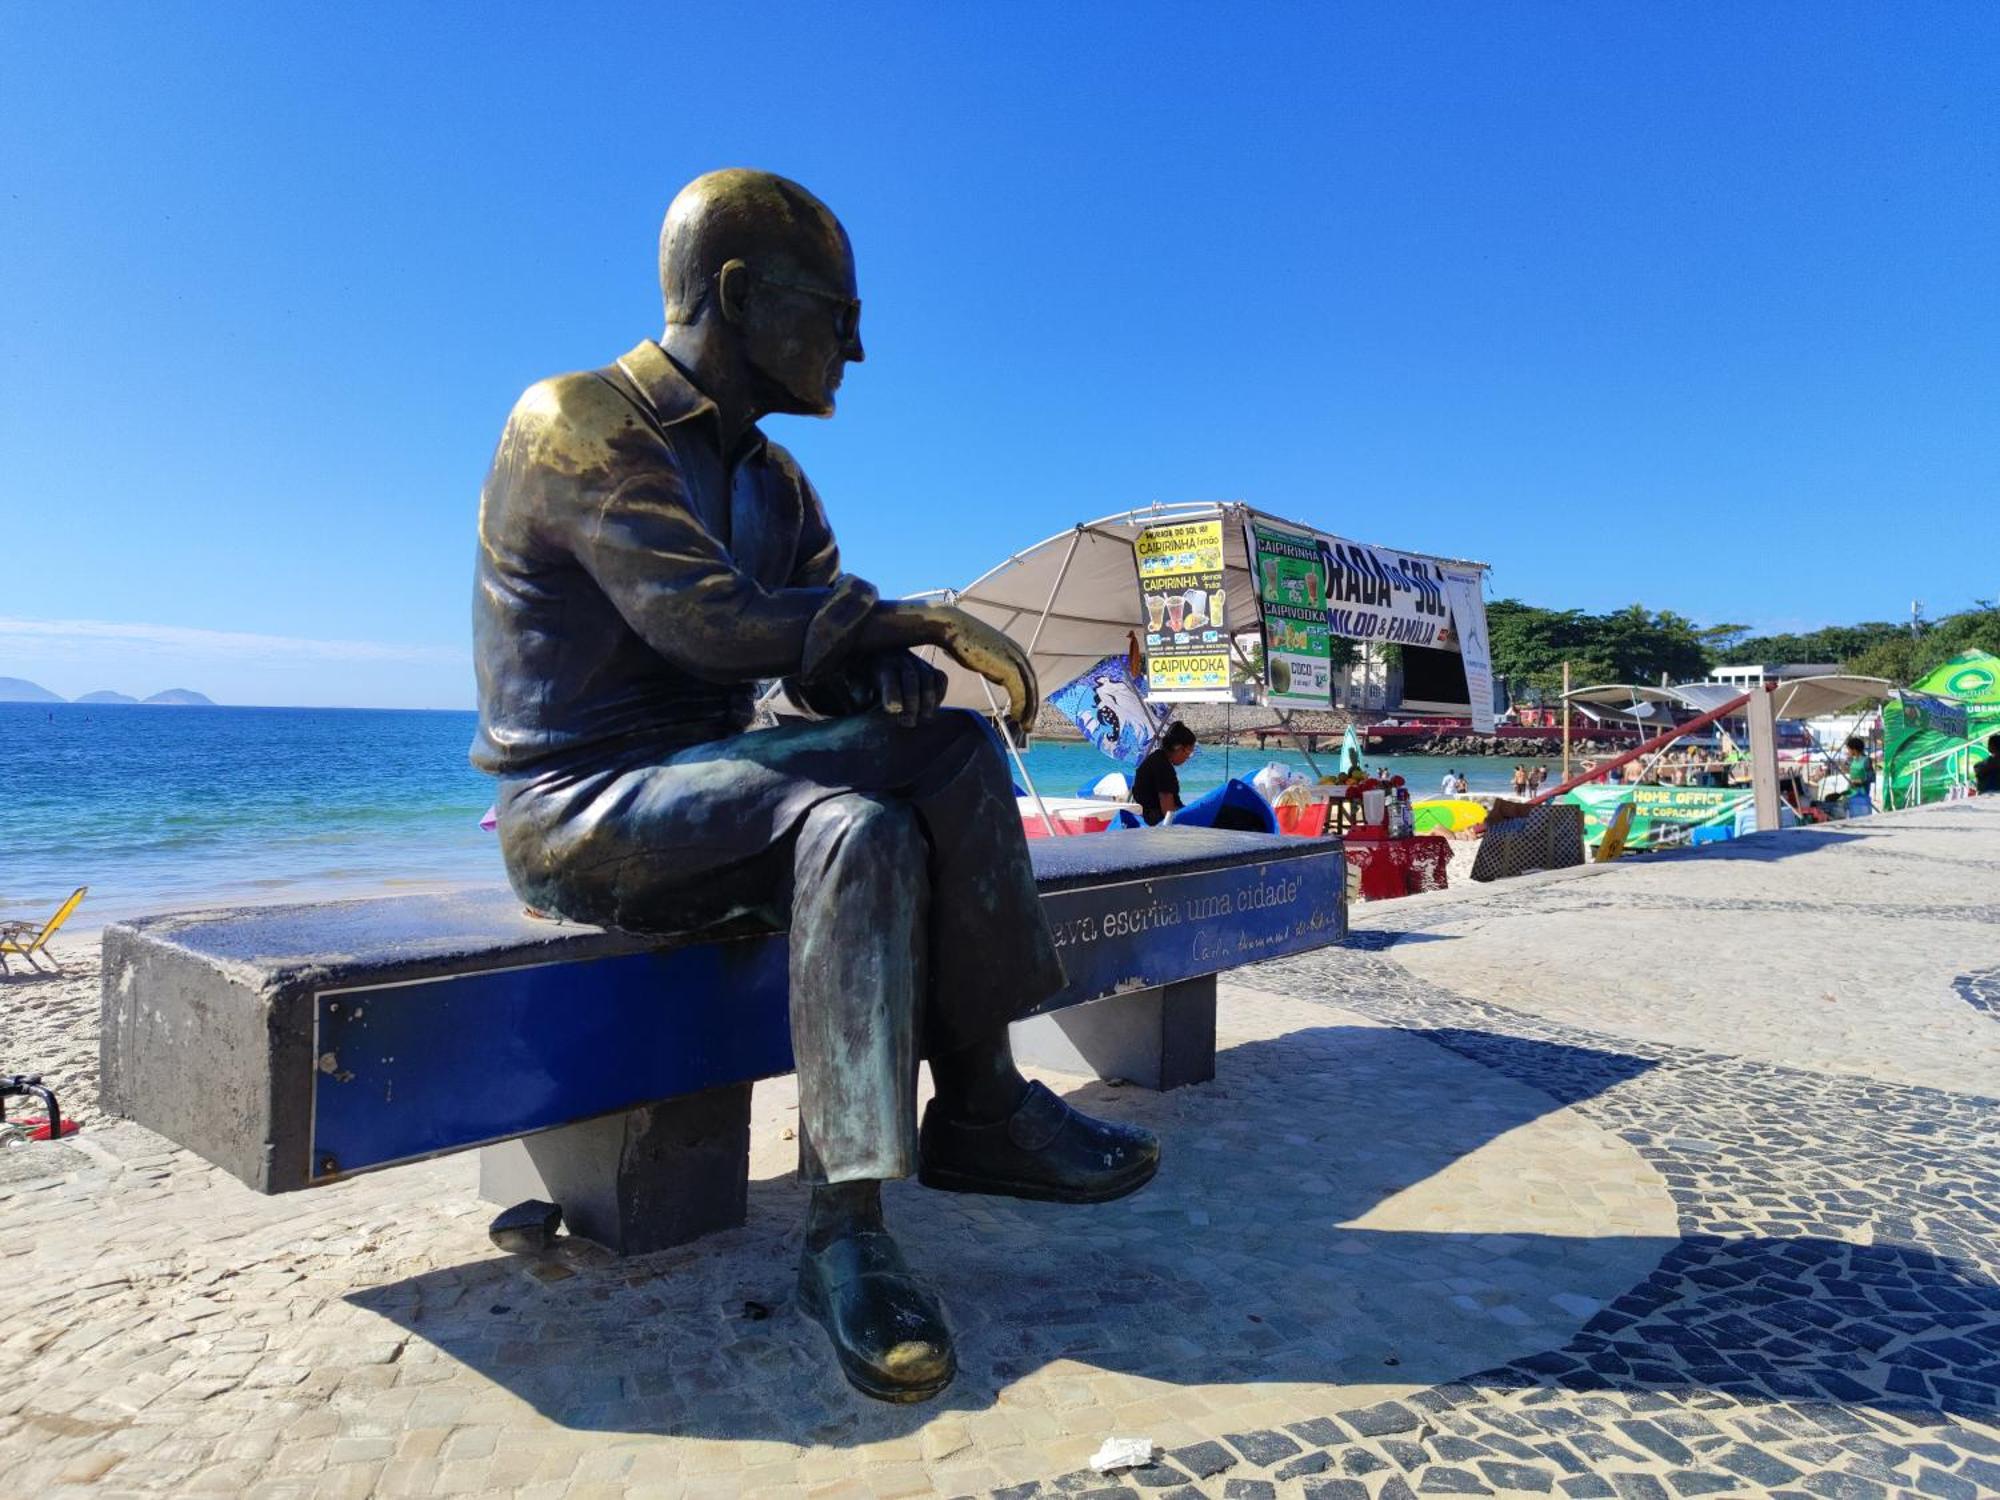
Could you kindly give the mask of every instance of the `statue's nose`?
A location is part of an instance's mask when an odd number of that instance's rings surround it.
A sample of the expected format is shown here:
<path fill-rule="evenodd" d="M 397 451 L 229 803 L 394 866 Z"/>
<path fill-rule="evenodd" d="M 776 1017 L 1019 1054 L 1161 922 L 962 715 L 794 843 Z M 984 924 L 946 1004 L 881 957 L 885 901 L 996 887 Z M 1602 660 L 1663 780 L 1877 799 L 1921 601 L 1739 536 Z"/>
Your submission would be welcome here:
<path fill-rule="evenodd" d="M 847 340 L 842 356 L 850 363 L 865 362 L 865 353 L 858 325 Z"/>

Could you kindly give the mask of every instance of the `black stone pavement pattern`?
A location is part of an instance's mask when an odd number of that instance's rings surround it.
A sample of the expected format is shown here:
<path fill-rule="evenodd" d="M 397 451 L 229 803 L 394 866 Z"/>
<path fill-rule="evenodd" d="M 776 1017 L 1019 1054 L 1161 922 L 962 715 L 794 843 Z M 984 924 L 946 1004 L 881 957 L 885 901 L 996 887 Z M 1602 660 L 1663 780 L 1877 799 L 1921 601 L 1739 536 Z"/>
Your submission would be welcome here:
<path fill-rule="evenodd" d="M 1345 948 L 1247 970 L 1246 984 L 1357 1012 L 1418 1035 L 1545 1093 L 1631 1145 L 1662 1175 L 1676 1204 L 1681 1238 L 1650 1275 L 1593 1316 L 1566 1344 L 1398 1401 L 1328 1413 L 1278 1430 L 1228 1434 L 1162 1455 L 1151 1466 L 1108 1476 L 1085 1471 L 993 1492 L 1006 1500 L 1054 1496 L 1245 1500 L 1411 1500 L 1430 1495 L 1540 1495 L 1655 1500 L 1704 1495 L 1880 1500 L 1893 1496 L 1969 1500 L 2000 1495 L 2000 1104 L 1993 1099 L 1798 1069 L 1582 1031 L 1459 996 L 1417 979 L 1395 961 L 1395 944 L 1454 915 L 1436 906 L 1394 929 L 1356 932 Z M 1958 992 L 2000 1020 L 2000 970 L 1964 976 Z"/>

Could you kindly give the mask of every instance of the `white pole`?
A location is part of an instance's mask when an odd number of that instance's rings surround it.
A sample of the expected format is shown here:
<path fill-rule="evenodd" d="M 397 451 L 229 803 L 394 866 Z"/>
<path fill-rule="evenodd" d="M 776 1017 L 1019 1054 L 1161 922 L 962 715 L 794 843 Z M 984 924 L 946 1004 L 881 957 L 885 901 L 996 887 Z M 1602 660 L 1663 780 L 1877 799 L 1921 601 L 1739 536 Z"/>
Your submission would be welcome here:
<path fill-rule="evenodd" d="M 1047 621 L 1083 533 L 1083 528 L 1079 527 L 1073 533 L 1055 582 L 1052 586 L 1042 612 L 1027 646 L 1027 653 L 1031 661 L 1041 633 Z"/>
<path fill-rule="evenodd" d="M 1272 711 L 1277 715 L 1280 725 L 1293 741 L 1299 752 L 1307 761 L 1315 777 L 1323 777 L 1323 774 L 1306 742 L 1291 725 L 1291 710 L 1274 707 Z"/>
<path fill-rule="evenodd" d="M 1775 705 L 1771 683 L 1750 694 L 1746 709 L 1749 732 L 1753 797 L 1758 831 L 1768 831 L 1780 828 Z"/>
<path fill-rule="evenodd" d="M 1051 837 L 1057 836 L 1058 832 L 1041 796 L 1025 766 L 1025 762 L 1018 749 L 1003 732 L 1001 738 L 1011 756 L 1023 784 L 1034 801 L 1046 834 Z M 993 717 L 997 721 L 1005 719 L 990 682 L 982 677 L 981 682 L 987 696 Z M 1023 734 L 1025 738 L 1029 729 L 1024 725 Z"/>

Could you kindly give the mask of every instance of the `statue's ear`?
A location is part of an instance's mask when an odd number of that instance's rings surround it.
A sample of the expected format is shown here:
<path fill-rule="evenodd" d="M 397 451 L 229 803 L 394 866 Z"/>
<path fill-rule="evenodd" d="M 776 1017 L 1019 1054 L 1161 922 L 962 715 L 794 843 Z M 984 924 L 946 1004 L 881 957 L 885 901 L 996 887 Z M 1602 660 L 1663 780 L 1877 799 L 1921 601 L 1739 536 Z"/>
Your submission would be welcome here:
<path fill-rule="evenodd" d="M 730 259 L 717 271 L 717 293 L 719 310 L 726 322 L 736 323 L 742 320 L 752 281 L 752 275 L 746 263 L 740 259 Z"/>

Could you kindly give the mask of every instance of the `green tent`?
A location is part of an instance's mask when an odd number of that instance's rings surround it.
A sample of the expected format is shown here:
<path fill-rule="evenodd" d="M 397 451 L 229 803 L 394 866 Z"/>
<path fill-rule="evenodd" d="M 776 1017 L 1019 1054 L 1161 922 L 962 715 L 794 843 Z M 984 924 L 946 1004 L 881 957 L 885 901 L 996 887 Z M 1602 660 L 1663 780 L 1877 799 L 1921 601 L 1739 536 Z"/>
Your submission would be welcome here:
<path fill-rule="evenodd" d="M 1984 651 L 1971 650 L 1958 654 L 1915 684 L 1915 690 L 1926 694 L 1956 699 L 1969 705 L 2000 707 L 2000 657 Z"/>
<path fill-rule="evenodd" d="M 1901 807 L 1943 800 L 1970 783 L 1972 764 L 1985 755 L 1985 740 L 2000 729 L 2000 657 L 1976 649 L 1959 654 L 1884 705 L 1883 712 L 1884 743 L 1883 774 L 1886 806 Z"/>

